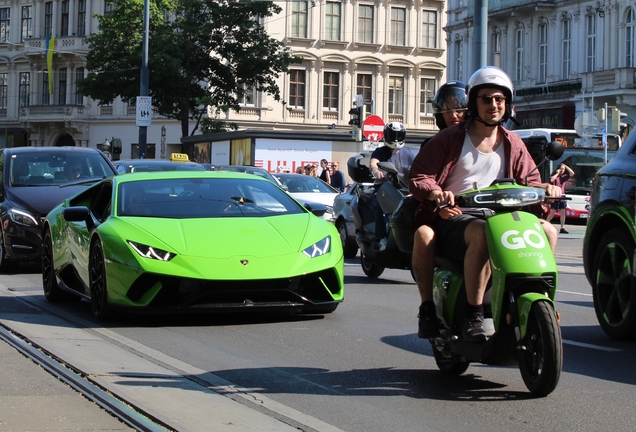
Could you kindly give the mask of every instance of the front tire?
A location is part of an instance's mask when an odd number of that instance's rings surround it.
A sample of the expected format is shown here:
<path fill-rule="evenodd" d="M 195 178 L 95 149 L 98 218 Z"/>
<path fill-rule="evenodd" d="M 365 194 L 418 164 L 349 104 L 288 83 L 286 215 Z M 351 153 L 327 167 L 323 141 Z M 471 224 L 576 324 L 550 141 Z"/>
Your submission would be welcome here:
<path fill-rule="evenodd" d="M 90 264 L 90 281 L 91 301 L 92 311 L 95 318 L 101 321 L 106 321 L 112 318 L 113 314 L 112 308 L 108 303 L 108 296 L 106 274 L 105 263 L 102 246 L 99 241 L 95 241 L 91 247 Z"/>
<path fill-rule="evenodd" d="M 54 268 L 52 239 L 50 231 L 46 229 L 43 236 L 42 253 L 42 278 L 44 294 L 48 302 L 57 302 L 63 300 L 66 296 L 58 284 L 57 281 Z"/>
<path fill-rule="evenodd" d="M 6 252 L 4 240 L 4 234 L 2 229 L 0 229 L 0 272 L 5 273 L 13 271 L 15 269 L 14 262 L 6 259 Z"/>
<path fill-rule="evenodd" d="M 337 224 L 337 228 L 342 244 L 345 258 L 354 258 L 357 254 L 358 250 L 358 246 L 355 240 L 353 240 L 348 236 L 346 226 L 346 222 L 341 220 Z"/>
<path fill-rule="evenodd" d="M 636 283 L 632 274 L 632 265 L 635 245 L 631 235 L 620 229 L 612 229 L 605 235 L 600 243 L 594 258 L 593 273 L 593 297 L 596 316 L 602 328 L 609 337 L 620 340 L 631 340 L 636 339 L 636 305 L 632 304 L 631 300 L 636 298 Z"/>
<path fill-rule="evenodd" d="M 363 271 L 368 277 L 373 278 L 378 278 L 382 274 L 385 269 L 385 267 L 380 266 L 371 262 L 362 252 L 360 256 L 361 260 L 361 266 Z"/>
<path fill-rule="evenodd" d="M 561 333 L 557 321 L 556 314 L 551 304 L 546 301 L 538 301 L 532 304 L 528 318 L 527 332 L 522 342 L 522 348 L 519 352 L 519 366 L 523 380 L 530 392 L 537 396 L 546 396 L 554 390 L 559 380 L 563 361 L 563 355 Z"/>

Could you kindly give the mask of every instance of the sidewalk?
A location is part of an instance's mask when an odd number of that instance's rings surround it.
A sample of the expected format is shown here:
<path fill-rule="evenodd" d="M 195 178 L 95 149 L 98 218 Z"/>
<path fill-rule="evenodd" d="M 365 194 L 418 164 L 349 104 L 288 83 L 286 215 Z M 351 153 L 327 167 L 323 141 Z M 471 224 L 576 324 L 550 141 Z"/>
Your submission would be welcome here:
<path fill-rule="evenodd" d="M 67 431 L 90 430 L 126 431 L 133 430 L 56 378 L 4 341 L 0 340 L 0 410 L 0 431 Z"/>

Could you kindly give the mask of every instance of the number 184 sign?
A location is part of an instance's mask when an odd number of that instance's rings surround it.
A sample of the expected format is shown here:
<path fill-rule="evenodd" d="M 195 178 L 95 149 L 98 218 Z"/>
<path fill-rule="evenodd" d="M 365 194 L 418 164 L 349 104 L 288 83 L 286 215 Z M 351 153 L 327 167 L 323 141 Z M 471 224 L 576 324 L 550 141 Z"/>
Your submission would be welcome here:
<path fill-rule="evenodd" d="M 152 97 L 144 96 L 138 96 L 136 99 L 136 126 L 146 127 L 151 126 L 152 112 Z"/>

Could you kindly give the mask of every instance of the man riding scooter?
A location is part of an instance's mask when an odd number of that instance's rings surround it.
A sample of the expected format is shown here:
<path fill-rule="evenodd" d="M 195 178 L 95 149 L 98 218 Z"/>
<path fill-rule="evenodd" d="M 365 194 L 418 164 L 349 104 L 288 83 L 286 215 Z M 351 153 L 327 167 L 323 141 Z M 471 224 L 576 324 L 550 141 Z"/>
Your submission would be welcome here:
<path fill-rule="evenodd" d="M 513 178 L 520 184 L 528 184 L 544 188 L 549 196 L 561 196 L 560 188 L 542 182 L 533 160 L 519 136 L 501 126 L 511 115 L 513 83 L 505 72 L 493 66 L 486 66 L 475 72 L 467 84 L 468 104 L 468 121 L 443 130 L 433 137 L 416 156 L 410 171 L 410 191 L 421 203 L 416 214 L 416 225 L 429 224 L 435 231 L 437 253 L 448 258 L 463 260 L 465 281 L 469 311 L 464 320 L 462 336 L 465 341 L 482 342 L 487 339 L 483 323 L 484 315 L 483 302 L 487 284 L 491 273 L 483 219 L 467 214 L 455 205 L 455 194 L 474 188 L 474 184 L 488 186 L 497 178 Z M 542 225 L 553 252 L 556 246 L 557 234 L 555 227 L 542 220 Z"/>
<path fill-rule="evenodd" d="M 384 177 L 384 173 L 378 168 L 378 163 L 385 161 L 392 162 L 398 171 L 406 177 L 408 173 L 415 156 L 408 147 L 404 147 L 406 136 L 406 130 L 403 124 L 398 122 L 389 122 L 384 129 L 384 141 L 385 145 L 377 148 L 373 152 L 370 159 L 369 168 L 376 182 Z M 380 250 L 386 249 L 387 239 L 386 217 L 378 204 L 376 214 L 376 223 L 375 238 Z"/>

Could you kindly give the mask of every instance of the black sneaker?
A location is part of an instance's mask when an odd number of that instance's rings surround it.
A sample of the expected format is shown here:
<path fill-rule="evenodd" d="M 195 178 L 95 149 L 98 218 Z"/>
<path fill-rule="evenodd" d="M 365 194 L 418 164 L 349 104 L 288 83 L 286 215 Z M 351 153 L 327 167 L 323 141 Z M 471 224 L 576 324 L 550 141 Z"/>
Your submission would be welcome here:
<path fill-rule="evenodd" d="M 437 317 L 435 307 L 420 306 L 420 312 L 418 315 L 418 337 L 427 339 L 436 337 L 440 336 L 441 320 Z"/>
<path fill-rule="evenodd" d="M 487 338 L 484 328 L 484 319 L 483 315 L 476 314 L 464 319 L 464 324 L 462 334 L 464 341 L 471 342 L 485 342 Z"/>
<path fill-rule="evenodd" d="M 565 234 L 569 234 L 569 233 L 565 228 L 561 228 L 560 231 L 560 233 Z"/>

